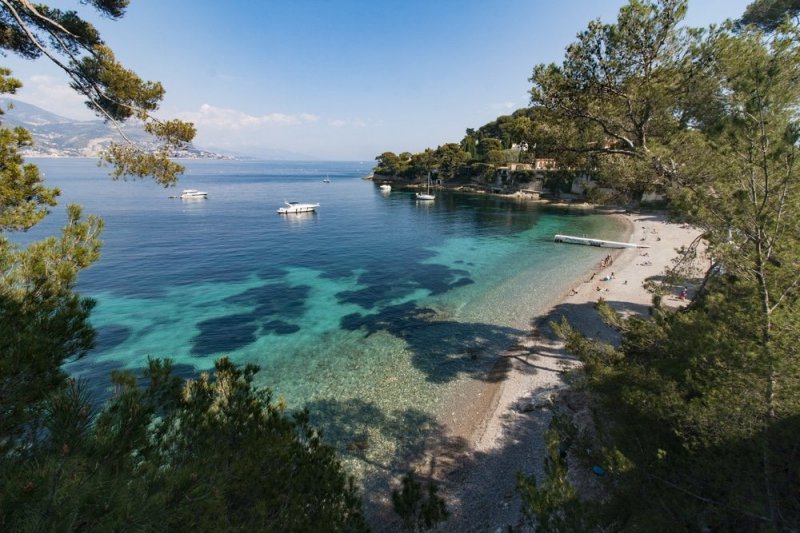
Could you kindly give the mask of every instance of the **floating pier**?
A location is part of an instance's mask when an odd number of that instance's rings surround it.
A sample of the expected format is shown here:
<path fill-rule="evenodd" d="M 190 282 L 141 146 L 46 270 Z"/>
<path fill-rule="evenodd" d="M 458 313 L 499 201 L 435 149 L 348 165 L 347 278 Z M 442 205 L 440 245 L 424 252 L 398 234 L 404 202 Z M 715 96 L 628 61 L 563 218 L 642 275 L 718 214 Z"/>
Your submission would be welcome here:
<path fill-rule="evenodd" d="M 626 243 L 600 239 L 590 238 L 556 234 L 554 237 L 554 242 L 560 242 L 564 243 L 585 245 L 608 248 L 650 248 L 650 246 L 646 245 L 631 243 Z"/>

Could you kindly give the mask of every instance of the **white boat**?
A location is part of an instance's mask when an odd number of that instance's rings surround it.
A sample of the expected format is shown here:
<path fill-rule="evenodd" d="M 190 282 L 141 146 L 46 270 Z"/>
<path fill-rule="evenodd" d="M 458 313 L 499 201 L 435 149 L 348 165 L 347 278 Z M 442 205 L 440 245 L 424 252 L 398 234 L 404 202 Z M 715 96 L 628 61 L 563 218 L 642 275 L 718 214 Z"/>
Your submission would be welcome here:
<path fill-rule="evenodd" d="M 431 194 L 430 189 L 431 182 L 430 181 L 430 173 L 427 177 L 426 188 L 426 193 L 416 193 L 416 200 L 430 201 L 435 200 L 435 195 Z"/>
<path fill-rule="evenodd" d="M 277 209 L 277 213 L 282 214 L 288 214 L 301 213 L 314 212 L 318 208 L 320 204 L 316 203 L 312 204 L 313 203 L 287 202 L 285 200 L 285 206 Z"/>
<path fill-rule="evenodd" d="M 180 199 L 206 199 L 209 193 L 193 189 L 186 189 L 181 192 Z"/>
<path fill-rule="evenodd" d="M 650 245 L 643 245 L 632 243 L 625 243 L 621 242 L 590 238 L 556 234 L 554 237 L 554 242 L 559 242 L 563 243 L 587 245 L 592 246 L 610 248 L 650 248 Z"/>
<path fill-rule="evenodd" d="M 331 181 L 327 175 L 322 181 L 324 182 L 322 183 L 330 183 Z"/>
<path fill-rule="evenodd" d="M 386 192 L 390 192 L 392 188 L 391 189 L 391 185 L 387 184 L 381 184 L 380 187 L 381 191 Z"/>

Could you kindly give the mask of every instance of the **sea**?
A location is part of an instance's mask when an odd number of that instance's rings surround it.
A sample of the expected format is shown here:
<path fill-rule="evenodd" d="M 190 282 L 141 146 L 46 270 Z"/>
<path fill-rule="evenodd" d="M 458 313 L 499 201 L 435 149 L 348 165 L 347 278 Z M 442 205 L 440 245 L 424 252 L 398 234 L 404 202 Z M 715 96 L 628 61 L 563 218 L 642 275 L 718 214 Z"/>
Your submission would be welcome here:
<path fill-rule="evenodd" d="M 602 249 L 553 243 L 555 233 L 617 238 L 625 229 L 615 217 L 497 196 L 438 191 L 435 202 L 416 202 L 413 192 L 396 190 L 383 194 L 376 183 L 362 178 L 372 173 L 372 162 L 292 162 L 225 160 L 185 160 L 186 170 L 177 188 L 166 189 L 149 180 L 113 181 L 94 159 L 36 159 L 48 185 L 62 189 L 60 204 L 42 224 L 18 238 L 22 244 L 58 232 L 65 220 L 64 204 L 75 203 L 104 219 L 102 259 L 81 273 L 77 290 L 97 301 L 91 320 L 98 334 L 95 348 L 87 356 L 65 363 L 65 371 L 87 382 L 96 396 L 106 399 L 112 392 L 109 376 L 114 369 L 140 372 L 149 357 L 171 358 L 177 374 L 188 378 L 213 368 L 215 359 L 225 355 L 238 364 L 258 364 L 257 386 L 269 387 L 289 411 L 306 408 L 325 440 L 335 445 L 357 476 L 392 467 L 432 433 L 442 430 L 442 409 L 461 388 L 486 380 L 500 353 L 531 329 L 531 322 L 604 256 Z M 280 215 L 275 211 L 286 201 L 319 202 L 317 213 Z M 182 200 L 176 197 L 184 187 L 208 191 L 207 200 Z"/>

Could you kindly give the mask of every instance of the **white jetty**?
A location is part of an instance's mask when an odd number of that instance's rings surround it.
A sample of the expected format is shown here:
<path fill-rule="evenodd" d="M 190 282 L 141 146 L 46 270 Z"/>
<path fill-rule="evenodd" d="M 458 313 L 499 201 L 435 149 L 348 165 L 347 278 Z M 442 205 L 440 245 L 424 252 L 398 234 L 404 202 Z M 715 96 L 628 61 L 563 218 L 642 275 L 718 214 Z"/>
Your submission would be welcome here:
<path fill-rule="evenodd" d="M 614 241 L 591 238 L 573 236 L 556 234 L 554 237 L 554 242 L 560 242 L 564 243 L 585 245 L 608 248 L 650 248 L 649 245 L 630 243 L 626 243 Z"/>

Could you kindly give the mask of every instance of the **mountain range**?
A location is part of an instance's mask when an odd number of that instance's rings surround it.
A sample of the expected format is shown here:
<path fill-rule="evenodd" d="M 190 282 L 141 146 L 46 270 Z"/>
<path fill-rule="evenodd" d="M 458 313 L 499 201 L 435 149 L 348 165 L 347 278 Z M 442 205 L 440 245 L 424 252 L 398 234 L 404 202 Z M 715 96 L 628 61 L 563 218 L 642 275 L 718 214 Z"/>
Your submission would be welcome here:
<path fill-rule="evenodd" d="M 0 98 L 0 106 L 5 111 L 0 120 L 3 127 L 23 127 L 31 133 L 34 140 L 33 146 L 23 150 L 23 155 L 30 157 L 95 157 L 113 141 L 121 142 L 122 138 L 116 127 L 102 120 L 79 121 L 60 116 L 33 105 L 8 98 Z M 144 131 L 141 122 L 130 120 L 121 125 L 120 129 L 128 138 L 146 149 L 155 149 L 157 145 L 151 136 Z M 190 146 L 184 150 L 176 152 L 174 156 L 180 158 L 209 159 L 232 159 L 232 156 Z"/>

